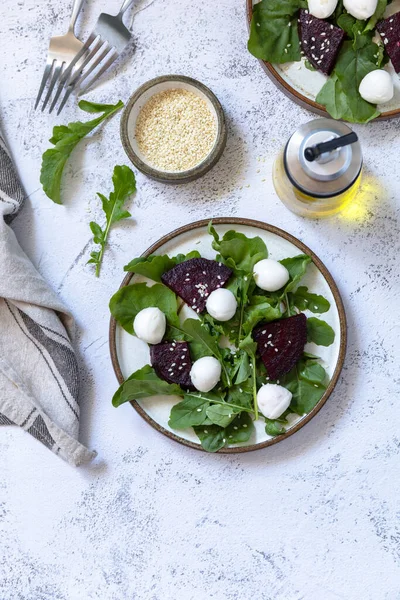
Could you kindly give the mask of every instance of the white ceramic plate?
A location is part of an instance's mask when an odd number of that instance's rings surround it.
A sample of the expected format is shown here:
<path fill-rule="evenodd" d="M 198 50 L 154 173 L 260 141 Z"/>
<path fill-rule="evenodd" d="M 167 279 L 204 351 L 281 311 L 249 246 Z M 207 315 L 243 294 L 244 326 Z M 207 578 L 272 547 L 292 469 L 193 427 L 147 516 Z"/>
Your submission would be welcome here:
<path fill-rule="evenodd" d="M 261 420 L 255 422 L 255 432 L 249 442 L 220 450 L 220 452 L 239 452 L 257 449 L 277 442 L 294 433 L 317 413 L 330 395 L 337 381 L 344 359 L 346 344 L 346 326 L 344 308 L 337 288 L 328 271 L 312 251 L 291 235 L 279 229 L 261 222 L 232 218 L 212 220 L 220 236 L 232 228 L 250 237 L 260 236 L 266 243 L 270 257 L 278 260 L 304 253 L 310 255 L 313 259 L 302 282 L 313 292 L 322 295 L 330 301 L 331 309 L 321 317 L 330 324 L 335 332 L 335 342 L 327 348 L 310 343 L 306 345 L 306 351 L 316 354 L 322 358 L 322 363 L 328 374 L 330 382 L 324 395 L 311 413 L 302 417 L 290 415 L 288 428 L 285 434 L 272 438 L 265 433 L 265 426 Z M 110 346 L 113 365 L 120 384 L 133 372 L 150 363 L 149 349 L 146 343 L 129 334 L 111 318 L 110 335 Z M 185 254 L 197 249 L 204 258 L 215 259 L 215 252 L 211 246 L 211 237 L 207 232 L 207 221 L 200 221 L 179 229 L 166 236 L 147 250 L 144 254 L 166 254 L 173 256 L 179 253 Z M 172 406 L 182 399 L 169 396 L 158 396 L 135 402 L 131 405 L 155 428 L 177 441 L 201 450 L 200 442 L 192 429 L 177 432 L 168 426 L 169 415 Z M 121 285 L 147 280 L 140 276 L 128 274 Z M 181 313 L 183 318 L 194 317 L 195 313 L 190 308 L 186 307 Z"/>
<path fill-rule="evenodd" d="M 282 64 L 271 64 L 264 61 L 260 61 L 267 74 L 277 86 L 288 96 L 294 101 L 304 107 L 323 116 L 329 116 L 322 105 L 315 102 L 316 97 L 319 92 L 327 80 L 327 76 L 317 71 L 311 71 L 305 67 L 305 58 L 300 62 L 294 62 Z M 394 87 L 394 95 L 391 101 L 381 106 L 378 105 L 378 110 L 382 113 L 378 119 L 386 119 L 396 117 L 400 115 L 400 78 L 396 73 L 390 61 L 384 68 L 392 75 Z M 400 0 L 395 0 L 386 8 L 385 17 L 387 17 L 399 11 L 400 11 Z M 248 23 L 250 26 L 252 11 L 252 6 L 260 0 L 246 0 L 247 6 Z"/>

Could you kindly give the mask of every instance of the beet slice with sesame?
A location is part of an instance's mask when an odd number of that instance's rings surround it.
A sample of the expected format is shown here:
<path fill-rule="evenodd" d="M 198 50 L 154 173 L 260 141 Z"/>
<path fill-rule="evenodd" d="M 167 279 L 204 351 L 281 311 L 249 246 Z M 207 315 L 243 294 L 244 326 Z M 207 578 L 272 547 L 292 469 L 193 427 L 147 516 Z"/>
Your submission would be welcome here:
<path fill-rule="evenodd" d="M 171 289 L 198 313 L 205 311 L 207 297 L 212 291 L 223 286 L 228 280 L 233 271 L 221 263 L 216 261 L 203 258 L 194 258 L 177 265 L 162 275 L 162 282 Z"/>
<path fill-rule="evenodd" d="M 290 371 L 301 357 L 304 351 L 304 347 L 307 341 L 307 318 L 302 312 L 300 314 L 268 323 L 257 327 L 253 332 L 253 338 L 257 343 L 259 353 L 268 373 L 269 378 L 274 380 Z"/>
<path fill-rule="evenodd" d="M 195 390 L 190 377 L 190 373 L 192 366 L 192 362 L 187 342 L 173 341 L 175 342 L 164 342 L 150 346 L 150 350 L 151 364 L 159 377 L 169 383 L 174 383 L 178 384 L 184 389 Z"/>
<path fill-rule="evenodd" d="M 379 22 L 376 27 L 382 38 L 386 51 L 390 58 L 396 73 L 400 73 L 400 12 L 398 12 Z"/>
<path fill-rule="evenodd" d="M 300 9 L 298 24 L 299 36 L 302 49 L 309 62 L 318 70 L 327 75 L 330 74 L 335 64 L 342 43 L 346 33 L 340 28 L 335 26 L 324 20 L 316 18 L 304 9 Z"/>

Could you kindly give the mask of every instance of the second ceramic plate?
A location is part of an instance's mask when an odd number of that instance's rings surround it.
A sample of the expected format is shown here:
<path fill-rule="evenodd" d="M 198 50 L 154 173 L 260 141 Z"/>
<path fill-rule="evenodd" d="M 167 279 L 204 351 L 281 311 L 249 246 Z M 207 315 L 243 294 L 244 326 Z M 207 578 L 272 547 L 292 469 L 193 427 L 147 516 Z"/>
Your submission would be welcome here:
<path fill-rule="evenodd" d="M 329 115 L 323 106 L 314 100 L 326 81 L 326 76 L 317 71 L 312 71 L 306 68 L 304 61 L 298 62 L 291 62 L 284 64 L 273 64 L 260 60 L 261 65 L 269 77 L 282 92 L 299 105 L 325 117 L 329 117 Z M 381 112 L 378 120 L 390 119 L 400 116 L 400 79 L 394 70 L 390 62 L 386 68 L 391 73 L 395 91 L 393 99 L 388 103 L 383 106 L 378 108 Z M 395 0 L 388 6 L 385 16 L 389 16 L 400 10 L 400 0 Z M 248 25 L 250 25 L 253 10 L 253 6 L 259 0 L 246 0 Z"/>
<path fill-rule="evenodd" d="M 312 343 L 306 344 L 306 350 L 321 357 L 330 380 L 328 387 L 319 402 L 310 413 L 302 417 L 291 415 L 291 420 L 286 433 L 275 437 L 268 436 L 261 420 L 256 422 L 253 438 L 245 444 L 220 449 L 219 453 L 231 453 L 255 450 L 277 443 L 296 432 L 315 416 L 331 394 L 335 386 L 343 364 L 346 346 L 346 322 L 343 304 L 336 286 L 331 276 L 321 261 L 308 247 L 291 235 L 273 226 L 257 221 L 235 218 L 219 218 L 212 221 L 221 237 L 228 229 L 233 229 L 250 237 L 260 236 L 266 243 L 271 258 L 278 260 L 304 253 L 312 257 L 313 263 L 308 268 L 306 276 L 301 281 L 315 293 L 320 294 L 329 300 L 331 308 L 322 316 L 335 330 L 335 343 L 328 347 L 316 346 Z M 110 325 L 110 349 L 113 366 L 120 385 L 132 373 L 150 362 L 148 344 L 125 332 L 112 317 Z M 147 250 L 143 255 L 156 254 L 167 254 L 171 256 L 181 253 L 185 254 L 195 249 L 199 251 L 204 258 L 215 259 L 215 252 L 211 246 L 211 237 L 207 231 L 208 220 L 193 223 L 176 230 L 162 238 Z M 198 439 L 192 430 L 176 432 L 169 427 L 168 420 L 171 407 L 182 399 L 178 397 L 158 396 L 131 403 L 134 409 L 151 425 L 163 434 L 185 445 L 202 450 Z M 134 282 L 145 281 L 144 278 L 129 273 L 122 282 L 121 287 Z"/>

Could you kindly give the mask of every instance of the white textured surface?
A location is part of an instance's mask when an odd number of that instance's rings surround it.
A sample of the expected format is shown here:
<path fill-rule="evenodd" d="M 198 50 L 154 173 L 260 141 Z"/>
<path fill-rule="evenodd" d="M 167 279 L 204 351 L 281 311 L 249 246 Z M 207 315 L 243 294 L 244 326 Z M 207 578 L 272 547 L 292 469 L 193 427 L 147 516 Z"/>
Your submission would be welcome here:
<path fill-rule="evenodd" d="M 366 167 L 362 196 L 349 214 L 331 221 L 311 222 L 292 215 L 279 203 L 271 185 L 271 166 L 278 149 L 297 125 L 312 118 L 276 90 L 247 51 L 243 0 L 155 0 L 134 19 L 135 52 L 119 63 L 90 98 L 99 101 L 126 100 L 136 87 L 152 76 L 174 72 L 195 76 L 213 88 L 225 107 L 229 128 L 228 146 L 218 166 L 199 182 L 177 188 L 155 183 L 138 174 L 138 193 L 132 204 L 133 218 L 114 229 L 100 280 L 96 280 L 86 261 L 91 247 L 88 221 L 101 216 L 95 192 L 108 190 L 113 164 L 127 162 L 119 142 L 118 117 L 76 150 L 64 176 L 64 207 L 54 206 L 39 189 L 39 164 L 53 124 L 82 117 L 72 103 L 60 118 L 32 112 L 49 35 L 64 30 L 70 9 L 66 1 L 5 0 L 0 7 L 0 46 L 1 119 L 30 199 L 14 224 L 22 246 L 76 316 L 82 367 L 82 439 L 100 452 L 96 463 L 86 468 L 71 469 L 28 435 L 12 427 L 0 429 L 0 600 L 115 600 L 399 600 L 400 594 L 399 363 L 399 168 L 399 121 L 357 127 L 364 150 Z M 109 402 L 116 385 L 108 354 L 108 299 L 121 280 L 123 265 L 161 235 L 196 218 L 233 215 L 263 219 L 290 231 L 312 247 L 323 259 L 340 285 L 349 321 L 349 349 L 343 376 L 333 396 L 315 419 L 295 436 L 265 451 L 238 457 L 205 455 L 176 445 L 144 424 L 129 406 L 114 410 Z M 87 34 L 101 10 L 117 8 L 118 0 L 87 3 L 79 31 Z"/>

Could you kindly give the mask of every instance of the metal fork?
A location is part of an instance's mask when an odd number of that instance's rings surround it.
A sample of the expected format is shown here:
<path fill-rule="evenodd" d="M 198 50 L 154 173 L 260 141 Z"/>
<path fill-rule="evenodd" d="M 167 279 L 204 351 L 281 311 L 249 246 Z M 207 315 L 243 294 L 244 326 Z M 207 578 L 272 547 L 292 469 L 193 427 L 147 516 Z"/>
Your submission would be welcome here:
<path fill-rule="evenodd" d="M 75 35 L 74 31 L 77 18 L 83 2 L 83 0 L 74 0 L 69 28 L 67 33 L 62 36 L 55 36 L 50 39 L 47 61 L 34 108 L 36 109 L 39 103 L 47 82 L 49 80 L 49 86 L 41 110 L 44 110 L 50 98 L 56 83 L 63 71 L 63 69 L 68 67 L 76 55 L 81 51 L 83 44 Z"/>
<path fill-rule="evenodd" d="M 124 1 L 118 14 L 114 16 L 106 13 L 101 13 L 94 29 L 85 43 L 70 64 L 61 77 L 57 93 L 50 110 L 53 109 L 63 88 L 67 85 L 66 90 L 57 112 L 59 114 L 73 91 L 82 84 L 93 71 L 102 63 L 101 67 L 90 82 L 83 88 L 80 88 L 80 95 L 86 91 L 110 66 L 120 54 L 131 39 L 131 33 L 123 23 L 122 19 L 125 12 L 134 0 L 124 0 Z M 73 74 L 73 69 L 76 64 L 83 57 L 83 61 Z M 89 67 L 84 71 L 86 66 Z"/>

